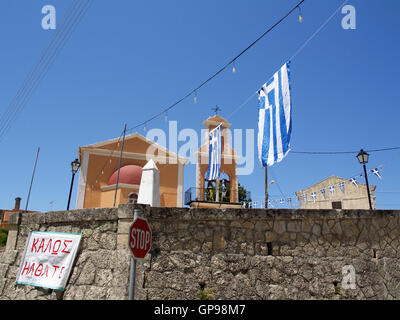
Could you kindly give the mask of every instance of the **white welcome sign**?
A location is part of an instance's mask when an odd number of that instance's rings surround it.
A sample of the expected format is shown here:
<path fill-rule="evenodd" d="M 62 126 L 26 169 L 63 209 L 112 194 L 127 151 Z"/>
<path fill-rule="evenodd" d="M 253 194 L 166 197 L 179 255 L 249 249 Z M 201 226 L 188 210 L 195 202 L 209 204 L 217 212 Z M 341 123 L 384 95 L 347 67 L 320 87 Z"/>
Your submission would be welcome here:
<path fill-rule="evenodd" d="M 42 287 L 60 290 L 64 290 L 78 250 L 82 234 L 51 232 L 30 231 L 22 258 L 16 281 L 17 284 L 22 284 Z"/>

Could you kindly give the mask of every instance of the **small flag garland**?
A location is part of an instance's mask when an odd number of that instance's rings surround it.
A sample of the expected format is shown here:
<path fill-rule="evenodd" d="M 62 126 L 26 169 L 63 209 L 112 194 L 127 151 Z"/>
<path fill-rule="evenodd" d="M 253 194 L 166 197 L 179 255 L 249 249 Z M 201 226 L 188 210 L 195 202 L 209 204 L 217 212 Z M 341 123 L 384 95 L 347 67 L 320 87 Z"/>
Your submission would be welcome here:
<path fill-rule="evenodd" d="M 339 182 L 333 185 L 329 185 L 322 187 L 319 191 L 324 201 L 327 199 L 326 195 L 326 191 L 328 188 L 330 193 L 333 197 L 335 194 L 335 187 L 339 188 L 344 195 L 349 187 L 359 188 L 359 183 L 357 180 L 358 177 L 364 177 L 364 174 L 360 174 L 352 177 Z M 300 206 L 293 203 L 293 198 L 289 197 L 288 198 L 268 199 L 268 206 L 274 208 L 273 204 L 288 205 L 289 207 Z M 295 197 L 295 201 L 307 203 L 308 199 L 307 193 L 302 194 L 294 193 Z M 367 173 L 371 173 L 381 180 L 382 179 L 381 170 L 382 165 L 378 167 L 367 171 Z M 257 208 L 260 204 L 260 208 L 264 208 L 265 201 L 253 202 L 248 205 L 253 208 Z M 313 203 L 317 202 L 317 192 L 313 191 L 309 193 L 313 202 Z M 348 185 L 346 189 L 346 181 Z"/>

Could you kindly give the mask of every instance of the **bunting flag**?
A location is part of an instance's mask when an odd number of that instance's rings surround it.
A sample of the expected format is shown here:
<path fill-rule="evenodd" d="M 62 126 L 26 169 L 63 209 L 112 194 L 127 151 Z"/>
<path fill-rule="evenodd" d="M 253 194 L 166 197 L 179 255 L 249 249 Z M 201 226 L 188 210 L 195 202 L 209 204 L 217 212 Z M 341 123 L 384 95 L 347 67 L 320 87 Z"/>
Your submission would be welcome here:
<path fill-rule="evenodd" d="M 345 186 L 344 182 L 340 182 L 338 185 L 342 192 L 345 193 Z"/>
<path fill-rule="evenodd" d="M 371 170 L 379 179 L 382 179 L 381 175 L 379 173 L 377 168 L 375 168 Z"/>
<path fill-rule="evenodd" d="M 290 142 L 292 126 L 291 117 L 292 110 L 291 106 L 290 87 L 290 74 L 289 61 L 282 66 L 280 70 L 276 72 L 270 80 L 266 82 L 258 92 L 259 103 L 258 134 L 258 153 L 259 159 L 263 167 L 270 166 L 281 161 L 287 154 L 290 150 Z"/>
<path fill-rule="evenodd" d="M 357 179 L 358 176 L 363 177 L 365 174 L 361 174 L 352 177 L 343 181 L 339 182 L 328 187 L 328 184 L 319 190 L 324 200 L 326 200 L 326 189 L 330 188 L 329 189 L 331 195 L 333 196 L 335 192 L 336 185 L 345 195 L 346 191 L 346 182 L 351 184 L 358 188 L 359 186 Z M 289 198 L 281 198 L 273 200 L 272 199 L 268 200 L 269 205 L 273 207 L 272 203 L 276 204 L 279 203 L 282 205 L 287 201 L 289 207 L 296 206 L 300 205 L 292 202 L 292 198 L 288 197 Z M 298 201 L 300 204 L 302 200 L 304 203 L 303 205 L 307 203 L 307 198 L 308 194 L 298 194 L 297 192 L 292 194 L 295 196 L 294 202 Z M 382 179 L 381 172 L 379 171 L 382 165 L 368 171 L 368 173 L 372 173 L 376 175 L 380 179 Z M 314 192 L 310 192 L 311 197 L 314 203 L 316 202 L 317 192 L 313 191 Z"/>
<path fill-rule="evenodd" d="M 357 188 L 358 186 L 358 184 L 355 178 L 351 178 L 349 181 L 355 185 Z"/>
<path fill-rule="evenodd" d="M 220 172 L 221 160 L 221 131 L 222 123 L 214 129 L 210 131 L 209 136 L 209 157 L 208 170 L 206 174 L 206 179 L 210 181 L 211 180 L 216 180 L 219 176 Z"/>
<path fill-rule="evenodd" d="M 316 192 L 311 192 L 311 194 L 314 204 L 316 200 Z"/>

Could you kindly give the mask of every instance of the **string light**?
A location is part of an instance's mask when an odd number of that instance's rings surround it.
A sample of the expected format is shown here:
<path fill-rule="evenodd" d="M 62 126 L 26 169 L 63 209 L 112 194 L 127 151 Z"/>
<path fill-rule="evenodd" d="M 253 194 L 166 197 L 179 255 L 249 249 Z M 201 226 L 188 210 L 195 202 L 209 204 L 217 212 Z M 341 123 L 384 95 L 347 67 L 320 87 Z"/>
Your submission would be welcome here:
<path fill-rule="evenodd" d="M 301 12 L 301 8 L 299 5 L 298 9 L 299 7 L 299 22 L 302 23 L 303 21 L 303 17 Z"/>
<path fill-rule="evenodd" d="M 146 131 L 146 125 L 144 125 L 144 129 L 143 129 L 145 133 Z"/>
<path fill-rule="evenodd" d="M 194 103 L 198 102 L 197 101 L 197 91 L 215 78 L 220 74 L 227 68 L 229 68 L 233 61 L 234 61 L 244 54 L 251 48 L 268 34 L 279 25 L 306 0 L 301 0 L 281 18 L 262 34 L 254 41 L 238 54 L 234 58 L 228 62 L 206 80 L 204 81 L 189 93 L 184 96 L 174 103 L 167 108 L 156 114 L 145 122 L 149 122 L 158 117 L 162 115 L 165 111 L 173 108 L 179 104 L 187 98 L 194 94 Z M 143 122 L 128 129 L 128 133 L 129 132 L 136 128 L 140 128 L 143 124 Z"/>
<path fill-rule="evenodd" d="M 233 61 L 233 63 L 232 72 L 235 73 L 236 71 L 235 61 Z"/>
<path fill-rule="evenodd" d="M 167 123 L 168 119 L 168 114 L 166 112 L 165 116 L 165 120 Z"/>

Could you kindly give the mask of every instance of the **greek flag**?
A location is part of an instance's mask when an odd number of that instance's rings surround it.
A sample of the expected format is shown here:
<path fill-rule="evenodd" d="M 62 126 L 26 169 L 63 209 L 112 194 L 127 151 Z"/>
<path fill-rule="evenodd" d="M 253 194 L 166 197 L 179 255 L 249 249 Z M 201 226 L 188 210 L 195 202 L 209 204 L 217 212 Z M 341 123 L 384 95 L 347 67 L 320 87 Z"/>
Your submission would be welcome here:
<path fill-rule="evenodd" d="M 316 192 L 311 192 L 311 194 L 314 204 L 316 201 Z"/>
<path fill-rule="evenodd" d="M 340 182 L 338 185 L 342 192 L 345 193 L 345 187 L 344 182 Z"/>
<path fill-rule="evenodd" d="M 258 153 L 260 162 L 264 166 L 271 166 L 275 163 L 282 161 L 289 151 L 291 133 L 292 127 L 291 116 L 292 110 L 291 106 L 290 87 L 290 73 L 289 62 L 286 62 L 273 76 L 268 82 L 266 82 L 258 92 L 259 102 L 258 137 Z"/>
<path fill-rule="evenodd" d="M 220 172 L 221 160 L 221 131 L 222 124 L 209 132 L 209 157 L 208 170 L 206 174 L 206 180 L 216 180 L 219 176 Z"/>
<path fill-rule="evenodd" d="M 355 178 L 351 178 L 350 181 L 351 182 L 357 187 L 358 187 L 357 180 Z"/>
<path fill-rule="evenodd" d="M 381 175 L 379 173 L 378 168 L 375 168 L 370 171 L 372 172 L 380 179 L 382 179 Z"/>

